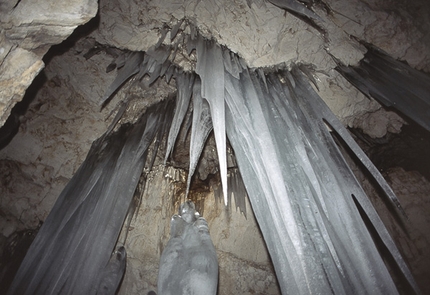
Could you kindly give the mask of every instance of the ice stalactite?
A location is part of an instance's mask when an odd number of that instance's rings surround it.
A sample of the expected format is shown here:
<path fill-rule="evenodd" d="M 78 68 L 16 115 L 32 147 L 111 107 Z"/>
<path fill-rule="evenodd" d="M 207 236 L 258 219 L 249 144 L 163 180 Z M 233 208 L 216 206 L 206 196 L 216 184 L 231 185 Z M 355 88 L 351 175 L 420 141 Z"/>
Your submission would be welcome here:
<path fill-rule="evenodd" d="M 372 294 L 396 294 L 397 290 L 387 269 L 354 203 L 353 196 L 357 198 L 411 285 L 417 290 L 414 280 L 385 228 L 339 151 L 324 122 L 328 109 L 297 69 L 269 74 L 267 78 L 268 92 L 262 79 L 254 72 L 244 69 L 239 80 L 231 76 L 226 79 L 226 123 L 228 138 L 235 152 L 237 160 L 253 209 L 271 255 L 283 294 L 344 294 L 362 292 Z"/>
<path fill-rule="evenodd" d="M 114 81 L 109 87 L 104 96 L 101 100 L 100 105 L 104 106 L 117 89 L 127 80 L 134 75 L 138 73 L 141 64 L 144 58 L 144 52 L 130 52 L 132 53 L 127 53 L 127 57 L 125 57 L 124 64 L 119 64 L 119 69 L 118 74 Z"/>
<path fill-rule="evenodd" d="M 192 135 L 190 151 L 190 169 L 187 190 L 208 134 L 213 126 L 219 159 L 223 194 L 226 204 L 231 191 L 227 188 L 226 132 L 236 155 L 237 163 L 256 217 L 271 255 L 282 291 L 286 294 L 333 293 L 338 294 L 364 292 L 397 294 L 397 290 L 354 201 L 364 210 L 385 245 L 412 287 L 418 292 L 415 282 L 400 254 L 376 212 L 343 158 L 329 130 L 337 134 L 370 172 L 392 202 L 402 212 L 396 197 L 384 179 L 310 85 L 309 80 L 310 71 L 305 66 L 294 66 L 292 71 L 282 70 L 265 74 L 262 69 L 250 70 L 244 61 L 227 49 L 192 33 L 189 39 L 188 50 L 197 50 L 196 75 L 176 70 L 174 74 L 178 91 L 178 102 L 169 136 L 166 158 L 171 152 L 189 104 L 192 92 L 193 106 Z M 240 185 L 235 185 L 233 193 L 239 206 L 244 206 L 244 194 Z"/>
<path fill-rule="evenodd" d="M 209 106 L 208 102 L 202 98 L 201 93 L 201 85 L 200 80 L 198 77 L 195 81 L 193 89 L 193 110 L 192 127 L 190 143 L 190 162 L 187 183 L 186 195 L 188 195 L 192 177 L 194 173 L 200 157 L 202 151 L 206 142 L 207 138 L 212 130 L 213 129 Z"/>
<path fill-rule="evenodd" d="M 189 105 L 191 98 L 195 76 L 193 73 L 183 73 L 185 72 L 176 74 L 176 82 L 178 86 L 177 102 L 174 115 L 168 137 L 167 148 L 166 152 L 165 161 L 166 162 L 172 151 L 177 137 L 183 121 L 188 110 Z"/>
<path fill-rule="evenodd" d="M 219 161 L 221 180 L 223 188 L 224 201 L 227 206 L 227 163 L 226 144 L 225 121 L 224 82 L 224 61 L 221 47 L 214 41 L 205 40 L 200 35 L 197 41 L 197 58 L 196 73 L 200 76 L 201 82 L 201 96 L 208 101 L 209 105 L 215 137 Z"/>
<path fill-rule="evenodd" d="M 338 64 L 337 70 L 364 94 L 377 100 L 382 104 L 388 107 L 393 107 L 416 122 L 429 131 L 430 131 L 430 77 L 426 74 L 414 69 L 403 62 L 394 59 L 378 49 L 366 43 L 368 51 L 360 62 L 358 66 L 348 66 L 343 65 L 337 60 Z"/>
<path fill-rule="evenodd" d="M 353 294 L 358 293 L 381 294 L 396 294 L 397 290 L 356 205 L 355 200 L 366 214 L 405 277 L 415 291 L 419 291 L 404 261 L 376 212 L 342 156 L 329 130 L 338 135 L 370 172 L 393 203 L 400 209 L 397 199 L 381 175 L 349 135 L 346 130 L 309 84 L 311 72 L 302 66 L 293 66 L 291 72 L 284 69 L 265 73 L 262 69 L 249 69 L 244 60 L 212 40 L 205 40 L 192 25 L 189 38 L 172 36 L 185 42 L 189 52 L 195 49 L 197 57 L 195 72 L 186 72 L 171 63 L 178 49 L 177 43 L 165 47 L 161 42 L 145 53 L 131 53 L 103 98 L 102 105 L 128 79 L 135 75 L 136 83 L 149 74 L 148 85 L 164 75 L 168 83 L 173 76 L 178 90 L 175 113 L 166 103 L 155 106 L 132 128 L 102 138 L 95 142 L 86 160 L 62 193 L 32 246 L 13 284 L 11 294 L 49 294 L 60 291 L 65 294 L 91 294 L 96 274 L 108 261 L 123 222 L 146 157 L 147 148 L 154 138 L 159 142 L 163 133 L 169 128 L 166 161 L 171 154 L 191 101 L 193 108 L 190 154 L 190 168 L 187 184 L 187 193 L 199 158 L 209 133 L 213 128 L 218 154 L 224 203 L 233 194 L 237 204 L 245 213 L 245 192 L 238 175 L 227 176 L 227 160 L 226 141 L 227 135 L 235 154 L 237 164 L 257 220 L 272 258 L 282 292 L 286 294 Z M 358 79 L 364 86 L 368 82 Z"/>
<path fill-rule="evenodd" d="M 149 108 L 136 124 L 121 126 L 117 132 L 106 134 L 94 142 L 86 159 L 62 192 L 31 246 L 7 294 L 95 294 L 99 285 L 98 277 L 108 262 L 116 243 L 145 163 L 149 147 L 157 133 L 163 131 L 163 126 L 169 126 L 165 122 L 171 120 L 172 102 L 165 101 Z"/>
<path fill-rule="evenodd" d="M 271 255 L 283 293 L 287 294 L 332 293 L 338 294 L 360 292 L 397 294 L 396 287 L 354 202 L 354 197 L 366 213 L 405 276 L 417 291 L 414 280 L 390 236 L 339 151 L 328 129 L 328 125 L 335 130 L 374 176 L 394 204 L 399 208 L 397 199 L 378 171 L 353 141 L 344 128 L 311 87 L 305 74 L 296 68 L 292 71 L 282 71 L 265 75 L 261 70 L 251 71 L 237 56 L 222 48 L 223 62 L 219 62 L 221 54 L 213 48 L 212 43 L 202 44 L 206 40 L 196 39 L 198 62 L 211 64 L 214 72 L 207 72 L 201 68 L 197 72 L 203 84 L 212 85 L 201 94 L 214 97 L 224 88 L 225 105 L 210 105 L 212 114 L 217 112 L 217 106 L 223 108 L 218 113 L 226 113 L 225 125 L 229 140 L 236 154 L 239 169 L 243 178 L 253 209 Z"/>

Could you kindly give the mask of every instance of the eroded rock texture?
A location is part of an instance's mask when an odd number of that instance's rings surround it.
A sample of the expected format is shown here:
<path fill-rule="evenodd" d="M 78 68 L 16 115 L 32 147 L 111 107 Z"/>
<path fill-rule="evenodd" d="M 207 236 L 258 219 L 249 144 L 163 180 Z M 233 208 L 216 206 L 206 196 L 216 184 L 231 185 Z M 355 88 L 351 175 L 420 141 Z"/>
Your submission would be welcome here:
<path fill-rule="evenodd" d="M 0 43 L 0 115 L 0 125 L 3 125 L 10 113 L 13 106 L 21 100 L 26 90 L 36 75 L 40 72 L 44 65 L 42 58 L 52 45 L 60 43 L 70 35 L 76 27 L 85 23 L 95 16 L 97 9 L 97 2 L 92 0 L 60 1 L 53 2 L 47 1 L 3 1 L 0 5 Z"/>
<path fill-rule="evenodd" d="M 314 3 L 312 8 L 324 21 L 313 26 L 263 0 L 206 1 L 190 0 L 176 2 L 168 1 L 132 1 L 110 0 L 94 1 L 2 1 L 0 8 L 0 126 L 5 122 L 15 104 L 22 99 L 27 88 L 38 73 L 41 86 L 27 92 L 29 109 L 18 116 L 19 131 L 5 148 L 0 151 L 0 233 L 3 241 L 15 231 L 35 227 L 45 219 L 60 192 L 84 159 L 92 142 L 105 131 L 125 97 L 131 97 L 126 119 L 131 121 L 148 106 L 175 91 L 174 80 L 169 84 L 160 80 L 151 87 L 142 87 L 129 81 L 102 111 L 98 103 L 115 76 L 115 72 L 106 73 L 106 68 L 121 50 L 145 51 L 158 42 L 168 28 L 178 27 L 178 38 L 191 34 L 190 23 L 205 37 L 214 39 L 240 55 L 252 67 L 289 66 L 293 61 L 315 65 L 314 76 L 321 96 L 345 125 L 360 128 L 373 138 L 380 138 L 388 132 L 399 132 L 405 121 L 398 114 L 382 108 L 377 102 L 368 99 L 336 72 L 332 55 L 347 65 L 354 65 L 362 58 L 365 50 L 356 39 L 360 39 L 378 46 L 394 57 L 404 60 L 417 69 L 430 71 L 430 32 L 428 28 L 430 11 L 426 0 L 413 2 L 400 0 L 395 2 L 372 0 L 360 1 L 332 0 Z M 214 184 L 218 183 L 215 145 L 212 138 L 198 169 L 199 185 L 192 185 L 190 197 L 198 204 L 209 224 L 212 238 L 217 250 L 220 268 L 220 294 L 280 294 L 268 254 L 248 203 L 246 218 L 235 210 L 234 206 L 227 208 L 214 197 Z M 128 268 L 120 294 L 142 294 L 155 289 L 159 256 L 169 236 L 169 222 L 185 192 L 188 148 L 178 149 L 171 162 L 176 168 L 161 166 L 164 155 L 159 155 L 154 171 L 150 173 L 140 208 L 130 227 L 127 240 Z M 404 234 L 384 206 L 377 206 L 387 226 L 409 263 L 424 292 L 430 292 L 425 282 L 429 275 L 430 239 L 428 227 L 429 182 L 418 173 L 390 167 L 387 176 L 410 218 L 409 237 Z M 195 56 L 182 47 L 173 62 L 187 70 L 195 67 Z M 63 41 L 79 26 L 93 18 L 98 10 L 99 15 L 61 46 L 55 47 L 45 56 L 50 47 Z M 87 60 L 83 55 L 96 47 L 104 48 Z M 168 32 L 163 42 L 169 45 L 171 37 Z M 47 67 L 40 73 L 44 66 L 43 56 Z"/>

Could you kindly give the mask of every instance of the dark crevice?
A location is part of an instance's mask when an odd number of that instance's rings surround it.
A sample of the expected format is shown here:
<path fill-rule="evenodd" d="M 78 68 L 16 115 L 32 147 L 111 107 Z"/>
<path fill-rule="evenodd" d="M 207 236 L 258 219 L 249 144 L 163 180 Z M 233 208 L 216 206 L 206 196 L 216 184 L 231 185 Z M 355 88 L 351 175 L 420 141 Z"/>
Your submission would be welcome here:
<path fill-rule="evenodd" d="M 27 90 L 22 100 L 15 105 L 12 110 L 8 118 L 5 123 L 0 129 L 0 150 L 7 146 L 18 132 L 21 123 L 21 119 L 27 111 L 29 106 L 36 96 L 39 90 L 40 90 L 47 80 L 45 73 L 43 71 L 38 75 L 36 76 L 32 83 Z"/>
<path fill-rule="evenodd" d="M 430 155 L 429 151 L 430 145 L 430 133 L 422 127 L 414 123 L 408 125 L 404 125 L 401 132 L 397 134 L 393 133 L 389 133 L 381 138 L 372 138 L 364 133 L 359 129 L 349 128 L 350 132 L 354 135 L 356 141 L 365 152 L 373 163 L 382 173 L 391 168 L 400 167 L 407 171 L 416 171 L 423 175 L 426 179 L 430 181 Z"/>
<path fill-rule="evenodd" d="M 53 57 L 61 55 L 67 52 L 73 48 L 78 41 L 86 37 L 94 31 L 99 27 L 100 19 L 99 13 L 97 15 L 85 24 L 77 27 L 69 37 L 59 44 L 52 46 L 43 58 L 44 64 L 49 64 Z"/>

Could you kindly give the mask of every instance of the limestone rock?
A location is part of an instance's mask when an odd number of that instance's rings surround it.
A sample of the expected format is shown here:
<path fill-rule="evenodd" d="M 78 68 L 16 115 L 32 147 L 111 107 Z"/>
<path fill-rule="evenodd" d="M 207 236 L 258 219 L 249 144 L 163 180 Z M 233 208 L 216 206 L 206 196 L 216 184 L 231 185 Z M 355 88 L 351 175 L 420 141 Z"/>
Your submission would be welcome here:
<path fill-rule="evenodd" d="M 31 52 L 18 47 L 10 50 L 0 67 L 0 126 L 3 125 L 9 115 L 11 110 L 16 103 L 21 100 L 25 93 L 25 92 L 35 77 L 42 69 L 44 65 L 41 59 Z M 6 50 L 3 46 L 1 49 Z"/>
<path fill-rule="evenodd" d="M 2 15 L 2 24 L 5 29 L 5 33 L 8 39 L 23 48 L 30 50 L 34 50 L 40 47 L 48 48 L 54 44 L 58 44 L 71 34 L 76 27 L 87 22 L 94 17 L 97 11 L 97 2 L 93 0 L 79 0 L 67 1 L 63 0 L 54 2 L 50 1 L 44 1 L 31 0 L 27 1 L 20 1 L 9 12 Z"/>
<path fill-rule="evenodd" d="M 50 1 L 27 0 L 29 1 L 6 1 L 1 3 L 0 18 L 0 39 L 1 43 L 0 52 L 0 126 L 2 126 L 9 115 L 12 108 L 22 97 L 36 75 L 40 72 L 43 67 L 42 57 L 52 45 L 60 43 L 71 34 L 78 25 L 85 23 L 95 16 L 98 8 L 96 0 Z"/>

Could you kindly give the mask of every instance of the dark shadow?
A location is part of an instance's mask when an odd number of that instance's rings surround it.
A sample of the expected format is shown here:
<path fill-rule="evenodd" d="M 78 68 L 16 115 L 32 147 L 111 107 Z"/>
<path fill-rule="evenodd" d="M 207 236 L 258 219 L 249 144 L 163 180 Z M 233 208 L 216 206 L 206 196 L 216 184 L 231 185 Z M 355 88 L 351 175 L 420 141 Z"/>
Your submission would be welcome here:
<path fill-rule="evenodd" d="M 99 12 L 96 16 L 85 24 L 77 27 L 74 31 L 69 37 L 59 44 L 52 46 L 43 58 L 44 64 L 49 64 L 53 57 L 61 55 L 68 51 L 73 47 L 74 47 L 77 41 L 85 37 L 86 37 L 98 28 L 100 23 L 100 17 Z"/>
<path fill-rule="evenodd" d="M 407 171 L 417 171 L 430 182 L 430 153 L 428 152 L 430 147 L 430 133 L 421 126 L 409 120 L 408 125 L 403 125 L 400 133 L 388 133 L 382 138 L 376 139 L 372 138 L 358 129 L 350 128 L 350 132 L 355 135 L 357 142 L 366 153 L 371 160 L 380 171 L 386 171 L 391 168 L 400 167 Z"/>
<path fill-rule="evenodd" d="M 18 132 L 21 123 L 20 119 L 27 111 L 29 106 L 32 102 L 36 96 L 39 91 L 47 80 L 45 73 L 43 71 L 36 76 L 32 83 L 27 90 L 22 100 L 15 105 L 11 111 L 10 115 L 5 123 L 0 129 L 0 150 L 7 146 Z"/>
<path fill-rule="evenodd" d="M 24 230 L 16 232 L 10 235 L 2 252 L 0 259 L 0 295 L 6 294 L 20 265 L 26 254 L 38 231 L 40 226 L 34 229 Z"/>

